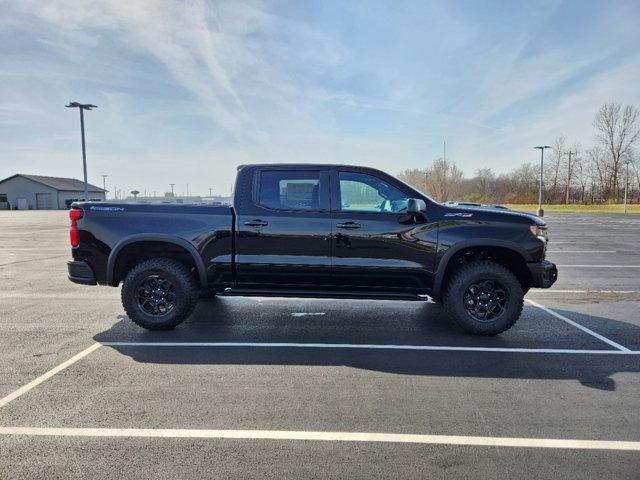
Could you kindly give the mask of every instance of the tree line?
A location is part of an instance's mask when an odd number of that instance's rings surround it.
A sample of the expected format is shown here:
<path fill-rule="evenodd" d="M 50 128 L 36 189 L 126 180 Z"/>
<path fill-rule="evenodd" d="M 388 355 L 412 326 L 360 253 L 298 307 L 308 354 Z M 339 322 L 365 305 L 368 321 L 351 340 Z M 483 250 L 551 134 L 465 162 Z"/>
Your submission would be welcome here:
<path fill-rule="evenodd" d="M 640 156 L 634 148 L 640 137 L 640 110 L 634 106 L 609 103 L 603 105 L 596 114 L 593 123 L 595 133 L 594 142 L 588 149 L 562 135 L 558 136 L 545 153 L 543 179 L 545 203 L 580 203 L 585 204 L 622 202 L 626 182 L 628 186 L 628 202 L 640 204 Z M 490 168 L 478 168 L 469 179 L 451 160 L 439 158 L 429 168 L 404 170 L 397 177 L 423 191 L 438 201 L 460 200 L 484 203 L 537 203 L 540 168 L 539 163 L 525 163 L 507 173 L 497 174 Z"/>

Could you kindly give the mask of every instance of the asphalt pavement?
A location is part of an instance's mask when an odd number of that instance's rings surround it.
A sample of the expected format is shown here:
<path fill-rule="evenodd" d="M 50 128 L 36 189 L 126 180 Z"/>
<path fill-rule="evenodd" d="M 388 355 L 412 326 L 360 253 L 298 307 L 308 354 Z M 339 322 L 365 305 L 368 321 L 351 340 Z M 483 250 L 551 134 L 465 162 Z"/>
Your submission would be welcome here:
<path fill-rule="evenodd" d="M 448 320 L 442 305 L 422 302 L 256 298 L 220 298 L 200 303 L 194 315 L 173 332 L 149 332 L 138 328 L 124 316 L 117 288 L 76 286 L 66 279 L 66 261 L 69 257 L 67 212 L 0 212 L 0 339 L 0 478 L 450 478 L 639 478 L 640 467 L 640 290 L 639 215 L 549 214 L 549 259 L 559 265 L 559 280 L 551 290 L 531 290 L 520 322 L 499 337 L 468 336 Z"/>

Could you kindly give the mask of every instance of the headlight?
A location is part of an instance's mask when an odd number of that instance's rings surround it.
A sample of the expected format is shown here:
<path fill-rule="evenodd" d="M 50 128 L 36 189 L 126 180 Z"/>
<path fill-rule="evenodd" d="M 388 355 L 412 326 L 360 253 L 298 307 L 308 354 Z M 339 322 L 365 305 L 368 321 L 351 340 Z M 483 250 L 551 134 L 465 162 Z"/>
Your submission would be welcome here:
<path fill-rule="evenodd" d="M 540 226 L 536 225 L 531 225 L 530 228 L 530 232 L 539 239 L 545 243 L 548 241 L 547 226 L 545 225 Z"/>

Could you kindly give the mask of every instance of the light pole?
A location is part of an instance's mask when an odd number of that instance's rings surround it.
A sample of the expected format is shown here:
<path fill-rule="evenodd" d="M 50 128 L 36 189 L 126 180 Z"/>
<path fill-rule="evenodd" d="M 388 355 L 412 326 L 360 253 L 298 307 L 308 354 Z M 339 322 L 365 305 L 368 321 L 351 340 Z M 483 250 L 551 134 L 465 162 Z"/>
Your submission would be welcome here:
<path fill-rule="evenodd" d="M 103 188 L 105 195 L 105 200 L 106 198 L 106 178 L 109 176 L 104 174 L 102 175 L 103 181 Z"/>
<path fill-rule="evenodd" d="M 627 214 L 627 206 L 628 188 L 629 180 L 628 182 L 629 172 L 629 162 L 627 159 L 626 166 L 625 182 L 624 195 L 624 213 Z"/>
<path fill-rule="evenodd" d="M 82 145 L 83 165 L 84 177 L 84 200 L 89 201 L 88 190 L 87 170 L 86 159 L 85 132 L 84 129 L 84 119 L 83 110 L 90 110 L 93 108 L 97 108 L 97 106 L 92 104 L 81 104 L 78 102 L 71 102 L 65 107 L 70 108 L 78 108 L 80 111 L 81 135 Z"/>
<path fill-rule="evenodd" d="M 544 145 L 545 146 L 537 146 L 533 148 L 540 149 L 541 153 L 540 173 L 539 186 L 539 206 L 537 214 L 541 217 L 545 214 L 542 207 L 543 201 L 543 177 L 544 155 L 544 150 L 552 147 Z"/>
<path fill-rule="evenodd" d="M 170 183 L 171 189 L 172 198 L 174 195 L 174 187 L 175 183 Z"/>
<path fill-rule="evenodd" d="M 565 202 L 568 206 L 569 202 L 570 191 L 571 173 L 572 173 L 571 166 L 572 155 L 577 154 L 577 150 L 575 152 L 570 149 L 568 152 L 564 152 L 569 155 L 568 156 L 567 182 L 566 187 L 565 196 L 566 194 Z"/>

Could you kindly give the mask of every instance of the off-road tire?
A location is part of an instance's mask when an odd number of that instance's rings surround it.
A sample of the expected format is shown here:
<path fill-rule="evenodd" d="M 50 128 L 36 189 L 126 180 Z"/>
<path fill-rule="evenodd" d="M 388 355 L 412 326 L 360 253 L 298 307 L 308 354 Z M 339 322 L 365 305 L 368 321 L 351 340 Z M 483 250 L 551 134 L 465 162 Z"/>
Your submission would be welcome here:
<path fill-rule="evenodd" d="M 166 330 L 173 329 L 191 315 L 197 303 L 199 291 L 196 281 L 193 275 L 185 265 L 178 261 L 166 258 L 155 258 L 140 262 L 129 271 L 124 280 L 121 291 L 122 304 L 129 318 L 140 327 L 152 330 Z M 171 283 L 175 297 L 175 304 L 166 314 L 158 315 L 149 314 L 142 308 L 138 299 L 138 289 L 144 280 L 157 274 Z"/>
<path fill-rule="evenodd" d="M 472 262 L 464 265 L 454 272 L 447 284 L 443 301 L 445 308 L 454 321 L 467 333 L 479 335 L 494 335 L 504 332 L 513 326 L 520 317 L 523 307 L 524 296 L 521 284 L 513 273 L 505 267 L 487 260 Z M 467 311 L 465 303 L 466 293 L 471 286 L 486 280 L 499 283 L 507 294 L 507 301 L 501 314 L 491 320 L 478 320 Z"/>

